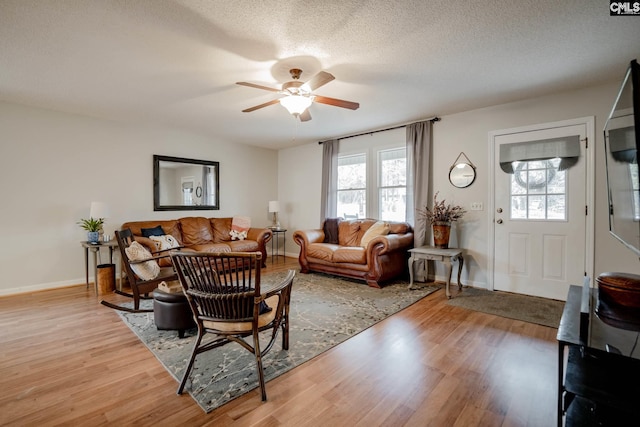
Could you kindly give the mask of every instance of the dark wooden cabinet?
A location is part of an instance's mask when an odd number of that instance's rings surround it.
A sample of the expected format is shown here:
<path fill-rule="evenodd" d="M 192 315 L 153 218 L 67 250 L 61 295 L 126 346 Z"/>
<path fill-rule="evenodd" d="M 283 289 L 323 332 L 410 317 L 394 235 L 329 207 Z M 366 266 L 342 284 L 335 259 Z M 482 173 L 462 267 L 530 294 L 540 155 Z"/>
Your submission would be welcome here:
<path fill-rule="evenodd" d="M 592 288 L 590 296 L 590 312 L 582 316 L 582 326 L 580 314 L 582 287 L 572 286 L 569 291 L 557 337 L 559 345 L 558 362 L 558 426 L 563 426 L 563 415 L 566 426 L 640 426 L 640 347 L 639 339 L 640 332 L 613 327 L 603 322 L 592 309 L 596 306 L 597 290 Z"/>

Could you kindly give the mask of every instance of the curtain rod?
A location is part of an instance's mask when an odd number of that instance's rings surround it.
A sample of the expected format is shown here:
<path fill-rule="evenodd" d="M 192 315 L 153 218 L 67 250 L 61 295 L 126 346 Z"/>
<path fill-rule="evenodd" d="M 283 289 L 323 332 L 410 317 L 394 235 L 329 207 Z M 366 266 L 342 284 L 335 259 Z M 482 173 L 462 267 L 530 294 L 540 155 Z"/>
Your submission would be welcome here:
<path fill-rule="evenodd" d="M 376 133 L 386 131 L 392 130 L 404 127 L 414 123 L 419 123 L 417 122 L 413 122 L 382 129 L 375 130 L 361 133 L 342 137 L 334 138 L 340 140 L 360 136 L 367 135 Z M 426 121 L 437 122 L 441 120 L 439 117 L 435 116 L 429 119 L 421 120 L 422 121 Z M 319 141 L 318 144 L 322 144 L 327 141 Z"/>

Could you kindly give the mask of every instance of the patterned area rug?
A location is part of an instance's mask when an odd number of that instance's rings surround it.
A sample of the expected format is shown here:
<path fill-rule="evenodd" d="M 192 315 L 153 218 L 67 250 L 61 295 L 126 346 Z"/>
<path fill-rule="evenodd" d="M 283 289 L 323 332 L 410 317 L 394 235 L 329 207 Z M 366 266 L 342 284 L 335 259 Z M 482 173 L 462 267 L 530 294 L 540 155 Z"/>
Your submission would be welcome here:
<path fill-rule="evenodd" d="M 268 381 L 303 363 L 439 289 L 440 287 L 417 284 L 416 289 L 408 290 L 406 281 L 396 281 L 380 289 L 373 289 L 363 283 L 321 274 L 302 274 L 298 272 L 294 280 L 290 313 L 290 344 L 288 352 L 281 349 L 281 334 L 274 346 L 263 360 L 265 377 Z M 254 356 L 234 342 L 221 347 L 198 355 L 185 389 L 207 413 L 258 386 Z M 189 331 L 183 339 L 178 338 L 176 331 L 158 331 L 154 325 L 153 313 L 133 313 L 118 312 L 123 320 L 159 360 L 176 380 L 180 381 L 194 345 L 196 330 Z M 280 280 L 285 276 L 285 272 L 263 275 L 263 282 Z M 153 301 L 145 300 L 148 308 Z"/>
<path fill-rule="evenodd" d="M 558 328 L 564 307 L 564 302 L 555 300 L 510 293 L 473 288 L 464 288 L 462 293 L 453 294 L 453 298 L 448 300 L 448 304 L 486 313 L 537 324 L 554 328 Z"/>

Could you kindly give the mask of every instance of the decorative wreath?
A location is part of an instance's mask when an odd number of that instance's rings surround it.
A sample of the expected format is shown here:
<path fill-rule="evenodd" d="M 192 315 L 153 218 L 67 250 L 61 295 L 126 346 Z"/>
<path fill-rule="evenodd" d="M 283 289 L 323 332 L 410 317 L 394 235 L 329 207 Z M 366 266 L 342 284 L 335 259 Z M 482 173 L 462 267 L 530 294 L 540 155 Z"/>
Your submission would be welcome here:
<path fill-rule="evenodd" d="M 539 189 L 544 187 L 555 178 L 556 170 L 552 163 L 548 160 L 545 161 L 545 166 L 547 170 L 546 178 L 539 181 L 530 182 L 532 181 L 525 182 L 522 177 L 523 168 L 524 168 L 527 162 L 519 162 L 518 166 L 514 169 L 514 177 L 518 185 L 529 190 Z"/>

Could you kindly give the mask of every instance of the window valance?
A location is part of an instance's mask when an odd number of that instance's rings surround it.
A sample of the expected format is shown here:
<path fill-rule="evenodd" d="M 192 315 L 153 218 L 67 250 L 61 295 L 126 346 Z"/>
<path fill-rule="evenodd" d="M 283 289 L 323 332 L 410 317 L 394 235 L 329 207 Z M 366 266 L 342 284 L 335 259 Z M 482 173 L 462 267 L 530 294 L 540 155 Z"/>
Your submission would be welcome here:
<path fill-rule="evenodd" d="M 520 143 L 504 144 L 500 146 L 500 166 L 503 171 L 510 174 L 514 174 L 513 162 L 520 161 L 524 161 L 547 160 L 557 158 L 561 159 L 559 170 L 565 170 L 574 165 L 578 162 L 580 154 L 580 141 L 578 135 L 566 137 L 524 142 Z"/>
<path fill-rule="evenodd" d="M 609 149 L 613 158 L 618 161 L 629 163 L 637 163 L 637 150 L 635 144 L 635 131 L 633 126 L 618 128 L 608 130 L 608 137 Z"/>

